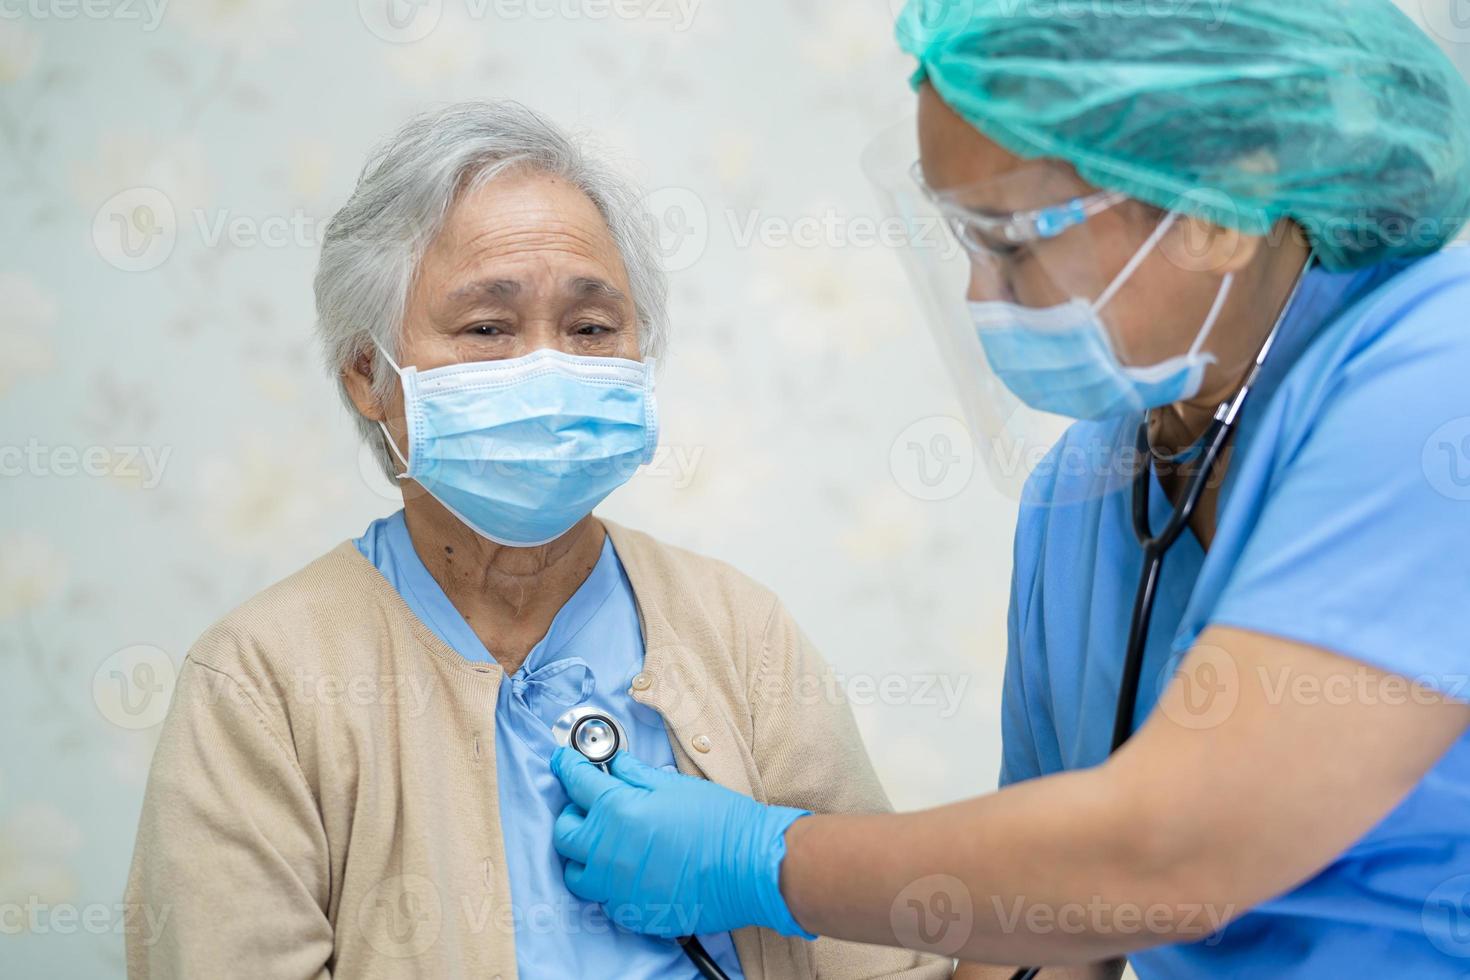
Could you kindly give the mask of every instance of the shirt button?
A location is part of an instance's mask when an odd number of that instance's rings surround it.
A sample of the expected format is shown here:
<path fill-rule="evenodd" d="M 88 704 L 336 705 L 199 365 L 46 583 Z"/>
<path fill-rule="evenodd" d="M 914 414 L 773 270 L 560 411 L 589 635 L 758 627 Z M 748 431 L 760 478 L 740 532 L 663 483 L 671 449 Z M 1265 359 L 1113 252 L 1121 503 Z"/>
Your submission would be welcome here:
<path fill-rule="evenodd" d="M 707 753 L 712 749 L 712 743 L 710 739 L 707 735 L 702 734 L 695 736 L 692 740 L 692 745 L 698 752 Z"/>
<path fill-rule="evenodd" d="M 652 685 L 652 679 L 648 674 L 641 672 L 632 677 L 631 685 L 634 691 L 644 691 L 649 689 Z"/>

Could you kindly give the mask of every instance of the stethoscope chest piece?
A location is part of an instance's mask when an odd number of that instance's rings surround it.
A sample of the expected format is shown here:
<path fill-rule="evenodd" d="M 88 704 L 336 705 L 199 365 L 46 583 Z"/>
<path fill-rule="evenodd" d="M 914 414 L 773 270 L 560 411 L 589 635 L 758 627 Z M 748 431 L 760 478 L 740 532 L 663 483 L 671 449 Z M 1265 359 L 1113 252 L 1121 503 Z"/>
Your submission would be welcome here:
<path fill-rule="evenodd" d="M 617 751 L 629 748 L 626 732 L 610 712 L 590 705 L 582 705 L 569 710 L 559 717 L 552 726 L 553 737 L 559 746 L 571 746 L 590 762 L 606 771 Z M 727 976 L 695 936 L 680 937 L 678 943 L 703 977 L 709 980 L 729 980 Z"/>
<path fill-rule="evenodd" d="M 552 726 L 552 732 L 558 746 L 570 746 L 594 764 L 605 768 L 619 750 L 628 748 L 628 741 L 626 733 L 619 722 L 607 711 L 588 705 L 583 705 L 571 709 L 560 716 Z"/>

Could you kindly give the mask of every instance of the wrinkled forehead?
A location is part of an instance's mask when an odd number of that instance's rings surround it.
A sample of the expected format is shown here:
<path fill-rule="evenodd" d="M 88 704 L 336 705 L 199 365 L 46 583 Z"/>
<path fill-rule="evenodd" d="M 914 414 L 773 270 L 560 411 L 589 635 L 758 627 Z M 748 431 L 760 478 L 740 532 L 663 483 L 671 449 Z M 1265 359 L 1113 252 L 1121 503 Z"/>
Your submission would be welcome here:
<path fill-rule="evenodd" d="M 519 170 L 499 173 L 488 179 L 469 183 L 454 197 L 436 237 L 425 254 L 425 260 L 448 258 L 511 261 L 522 257 L 571 264 L 587 269 L 594 265 L 625 278 L 621 254 L 603 214 L 583 190 L 563 178 L 535 171 Z"/>
<path fill-rule="evenodd" d="M 440 307 L 487 306 L 513 307 L 544 301 L 595 303 L 618 305 L 631 303 L 628 273 L 615 238 L 597 205 L 577 186 L 561 178 L 530 171 L 501 174 L 480 183 L 467 185 L 453 202 L 438 233 L 421 258 L 417 277 L 420 293 L 442 314 Z"/>

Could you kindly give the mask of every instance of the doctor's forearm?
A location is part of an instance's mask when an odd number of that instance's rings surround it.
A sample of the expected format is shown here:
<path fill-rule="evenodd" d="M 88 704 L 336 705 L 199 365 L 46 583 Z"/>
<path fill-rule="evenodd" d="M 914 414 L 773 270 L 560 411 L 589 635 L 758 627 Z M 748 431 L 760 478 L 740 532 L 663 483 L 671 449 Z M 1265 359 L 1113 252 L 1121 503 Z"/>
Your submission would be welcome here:
<path fill-rule="evenodd" d="M 1366 682 L 1368 691 L 1390 691 L 1394 678 L 1332 653 L 1266 635 L 1215 626 L 1202 635 L 1200 649 L 1186 657 L 1145 724 L 1119 752 L 1095 768 L 1038 778 L 970 801 L 908 815 L 804 817 L 790 827 L 780 889 L 797 921 L 812 930 L 852 940 L 916 944 L 986 962 L 1078 963 L 1161 944 L 1202 939 L 1253 906 L 1312 876 L 1391 812 L 1470 726 L 1470 705 L 1416 688 L 1416 696 L 1279 697 L 1266 682 L 1283 670 L 1324 690 L 1347 677 Z M 1187 701 L 1189 689 L 1204 689 L 1219 657 L 1228 657 L 1236 681 L 1225 711 L 1202 719 Z M 895 935 L 895 925 L 914 920 L 917 909 L 926 924 L 917 939 Z M 931 874 L 951 895 L 920 880 Z M 952 934 L 928 941 L 946 923 Z M 973 926 L 962 913 L 968 902 L 973 905 Z"/>
<path fill-rule="evenodd" d="M 914 944 L 913 935 L 895 934 L 895 924 L 925 916 L 921 947 L 983 962 L 1089 963 L 1160 943 L 1203 939 L 1238 909 L 1207 907 L 1184 900 L 1190 886 L 1151 843 L 1144 812 L 1105 768 L 1042 778 L 991 795 L 913 814 L 812 816 L 797 821 L 787 833 L 787 855 L 782 865 L 781 890 L 798 922 L 814 932 L 855 941 Z"/>

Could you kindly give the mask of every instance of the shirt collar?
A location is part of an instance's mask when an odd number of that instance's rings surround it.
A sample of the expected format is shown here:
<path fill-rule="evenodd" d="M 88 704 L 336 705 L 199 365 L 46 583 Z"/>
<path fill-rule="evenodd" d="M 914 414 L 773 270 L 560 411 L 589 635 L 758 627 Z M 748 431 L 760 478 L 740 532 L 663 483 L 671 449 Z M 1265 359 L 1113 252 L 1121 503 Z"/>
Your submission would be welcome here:
<path fill-rule="evenodd" d="M 601 609 L 620 581 L 622 574 L 610 536 L 605 536 L 598 560 L 589 575 L 553 618 L 546 634 L 530 651 L 521 670 L 534 669 L 566 655 L 578 637 Z"/>
<path fill-rule="evenodd" d="M 1403 269 L 1404 263 L 1387 262 L 1365 268 L 1343 272 L 1331 272 L 1317 265 L 1308 270 L 1299 292 L 1286 315 L 1271 354 L 1262 370 L 1257 388 L 1274 389 L 1284 374 L 1316 337 L 1344 311 L 1359 299 Z"/>

